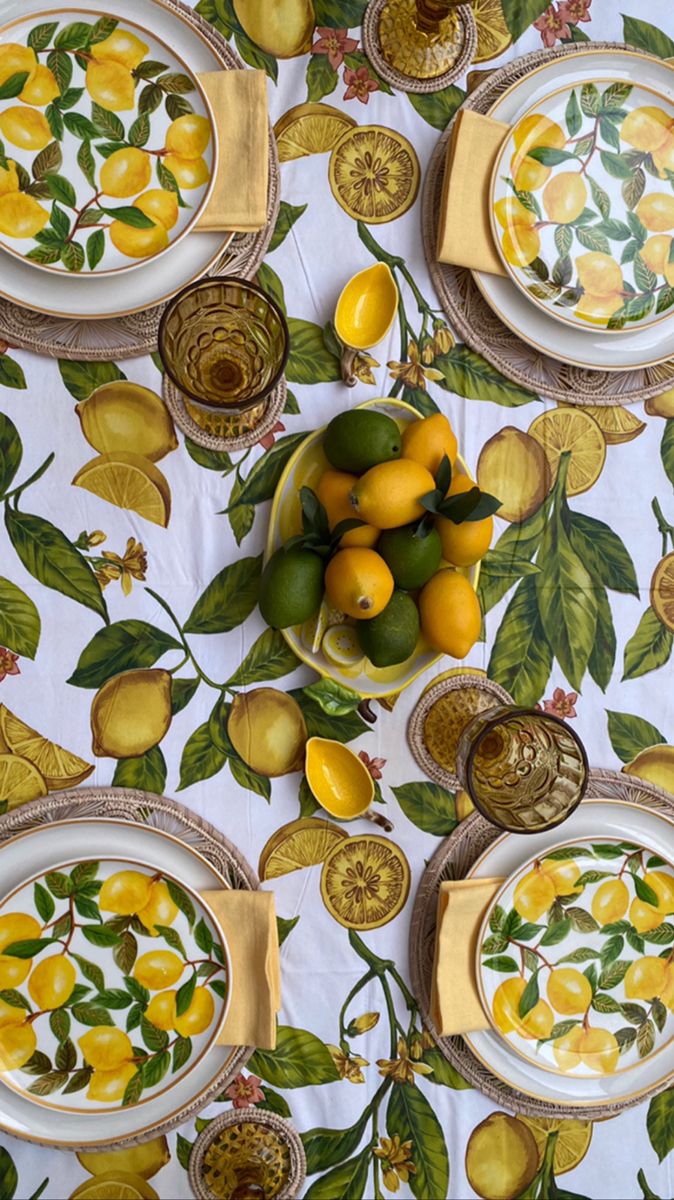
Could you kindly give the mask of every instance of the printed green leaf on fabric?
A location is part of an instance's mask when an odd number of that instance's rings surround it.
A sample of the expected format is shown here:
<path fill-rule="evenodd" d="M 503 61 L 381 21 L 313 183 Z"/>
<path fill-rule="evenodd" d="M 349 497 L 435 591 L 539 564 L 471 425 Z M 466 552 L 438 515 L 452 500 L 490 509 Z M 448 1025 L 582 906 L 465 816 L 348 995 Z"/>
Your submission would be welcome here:
<path fill-rule="evenodd" d="M 407 93 L 408 99 L 417 113 L 426 121 L 436 129 L 443 131 L 466 97 L 466 91 L 452 84 L 440 90 L 428 94 L 420 93 Z"/>
<path fill-rule="evenodd" d="M 652 723 L 641 717 L 628 713 L 620 712 L 613 710 L 607 710 L 609 738 L 614 751 L 623 763 L 628 763 L 643 750 L 657 744 L 665 743 L 667 739 Z"/>
<path fill-rule="evenodd" d="M 31 598 L 17 586 L 7 579 L 0 577 L 0 644 L 15 653 L 34 659 L 40 638 L 41 623 L 38 611 Z"/>
<path fill-rule="evenodd" d="M 387 1112 L 387 1129 L 390 1136 L 398 1135 L 401 1142 L 412 1140 L 414 1148 L 414 1163 L 417 1171 L 410 1176 L 409 1185 L 415 1197 L 424 1200 L 428 1197 L 447 1197 L 449 1185 L 449 1160 L 444 1134 L 432 1106 L 422 1091 L 415 1085 L 394 1085 L 391 1092 Z"/>
<path fill-rule="evenodd" d="M 65 595 L 97 613 L 107 621 L 107 608 L 100 586 L 92 569 L 61 531 L 42 517 L 27 514 L 5 506 L 5 523 L 10 540 L 26 570 L 42 584 Z"/>
<path fill-rule="evenodd" d="M 653 609 L 649 606 L 643 614 L 635 632 L 625 646 L 623 680 L 634 679 L 659 668 L 668 662 L 671 654 L 674 635 L 660 621 Z"/>
<path fill-rule="evenodd" d="M 275 250 L 285 239 L 294 224 L 300 218 L 307 208 L 307 204 L 296 206 L 291 205 L 285 201 L 281 201 L 278 215 L 274 231 L 269 245 L 268 252 Z"/>
<path fill-rule="evenodd" d="M 422 780 L 391 788 L 403 812 L 410 821 L 425 832 L 442 837 L 448 836 L 457 825 L 454 794 L 440 785 Z"/>
<path fill-rule="evenodd" d="M 97 388 L 105 383 L 126 379 L 126 375 L 113 362 L 79 362 L 63 360 L 59 360 L 59 368 L 63 382 L 70 393 L 77 401 L 85 400 Z"/>
<path fill-rule="evenodd" d="M 113 676 L 124 670 L 150 667 L 168 651 L 181 648 L 180 643 L 171 635 L 146 621 L 133 619 L 113 623 L 98 631 L 81 653 L 76 669 L 67 681 L 75 687 L 98 688 Z"/>
<path fill-rule="evenodd" d="M 290 336 L 290 350 L 285 375 L 290 383 L 311 384 L 337 381 L 341 379 L 341 369 L 339 359 L 326 348 L 324 340 L 322 327 L 315 323 L 291 317 L 288 321 Z"/>
<path fill-rule="evenodd" d="M 260 1076 L 276 1087 L 289 1088 L 319 1085 L 336 1081 L 340 1075 L 325 1044 L 309 1031 L 279 1024 L 277 1031 L 277 1042 L 275 1051 L 257 1050 L 247 1064 L 249 1071 Z"/>
<path fill-rule="evenodd" d="M 209 584 L 197 601 L 184 626 L 187 633 L 204 634 L 228 632 L 242 623 L 252 612 L 257 602 L 260 576 L 262 568 L 262 554 L 255 557 L 243 558 L 224 567 Z"/>
<path fill-rule="evenodd" d="M 436 357 L 433 364 L 442 374 L 444 382 L 439 385 L 460 396 L 476 400 L 489 401 L 508 407 L 520 406 L 538 400 L 538 396 L 533 392 L 510 381 L 480 355 L 462 343 L 453 346 L 447 354 Z"/>

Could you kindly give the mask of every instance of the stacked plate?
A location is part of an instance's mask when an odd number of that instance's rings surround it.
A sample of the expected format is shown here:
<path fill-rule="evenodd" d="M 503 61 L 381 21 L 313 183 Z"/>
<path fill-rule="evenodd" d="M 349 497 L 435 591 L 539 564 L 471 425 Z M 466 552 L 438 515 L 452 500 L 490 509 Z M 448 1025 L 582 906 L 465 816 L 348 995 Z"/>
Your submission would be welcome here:
<path fill-rule="evenodd" d="M 0 909 L 0 1130 L 44 1144 L 60 1146 L 108 1146 L 170 1126 L 205 1102 L 232 1057 L 232 1048 L 217 1044 L 231 997 L 232 977 L 228 946 L 214 916 L 200 893 L 229 886 L 199 851 L 165 830 L 127 820 L 81 817 L 40 825 L 5 841 L 0 849 L 0 876 L 3 882 Z"/>
<path fill-rule="evenodd" d="M 674 1074 L 670 1052 L 663 1053 L 674 1037 L 674 932 L 674 822 L 659 812 L 619 800 L 586 800 L 560 830 L 525 838 L 508 833 L 494 841 L 472 866 L 466 878 L 505 877 L 489 908 L 476 942 L 476 980 L 490 1029 L 464 1035 L 470 1050 L 489 1072 L 515 1092 L 566 1109 L 610 1109 L 663 1087 Z"/>
<path fill-rule="evenodd" d="M 505 270 L 504 276 L 472 271 L 476 285 L 489 305 L 506 326 L 537 351 L 573 366 L 605 371 L 623 371 L 651 367 L 670 358 L 674 325 L 674 253 L 670 262 L 674 224 L 674 74 L 670 64 L 612 47 L 550 59 L 511 85 L 490 107 L 489 116 L 512 126 L 493 169 L 488 202 L 495 243 Z"/>
<path fill-rule="evenodd" d="M 218 142 L 214 116 L 198 75 L 223 68 L 212 45 L 178 8 L 158 0 L 118 0 L 113 18 L 104 0 L 87 0 L 77 9 L 58 0 L 44 0 L 27 7 L 24 0 L 5 0 L 0 39 L 0 296 L 34 312 L 85 321 L 124 317 L 156 306 L 209 269 L 230 242 L 231 233 L 195 232 L 214 185 L 218 162 Z"/>

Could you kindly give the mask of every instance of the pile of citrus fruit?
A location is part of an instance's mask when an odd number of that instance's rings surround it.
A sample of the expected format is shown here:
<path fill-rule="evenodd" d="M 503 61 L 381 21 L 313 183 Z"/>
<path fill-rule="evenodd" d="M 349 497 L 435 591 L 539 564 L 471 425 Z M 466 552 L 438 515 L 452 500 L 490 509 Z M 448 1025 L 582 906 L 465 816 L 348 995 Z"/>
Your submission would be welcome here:
<path fill-rule="evenodd" d="M 93 770 L 93 766 L 72 753 L 43 737 L 26 724 L 7 708 L 0 704 L 0 798 L 10 810 L 33 799 L 46 795 L 48 791 L 60 790 L 76 786 L 89 776 Z"/>
<path fill-rule="evenodd" d="M 278 629 L 307 625 L 316 652 L 319 648 L 330 662 L 343 668 L 355 667 L 366 657 L 375 668 L 387 668 L 406 662 L 419 645 L 463 659 L 480 635 L 481 613 L 475 591 L 462 571 L 478 562 L 490 546 L 497 500 L 480 492 L 469 476 L 454 471 L 458 443 L 447 418 L 441 413 L 399 424 L 382 412 L 363 407 L 336 415 L 326 428 L 322 446 L 328 465 L 312 489 L 301 488 L 304 533 L 288 540 L 268 560 L 262 576 L 259 601 L 261 614 L 269 625 Z"/>

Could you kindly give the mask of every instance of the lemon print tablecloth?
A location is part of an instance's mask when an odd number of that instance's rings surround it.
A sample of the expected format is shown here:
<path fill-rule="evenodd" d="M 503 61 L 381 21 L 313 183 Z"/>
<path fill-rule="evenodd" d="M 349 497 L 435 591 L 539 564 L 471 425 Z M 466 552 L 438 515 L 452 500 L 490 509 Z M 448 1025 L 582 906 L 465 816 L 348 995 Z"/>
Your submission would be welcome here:
<path fill-rule="evenodd" d="M 433 95 L 395 93 L 368 62 L 362 47 L 363 0 L 199 0 L 197 7 L 250 66 L 264 70 L 282 164 L 282 202 L 276 230 L 258 280 L 287 311 L 291 334 L 287 406 L 274 429 L 250 450 L 229 455 L 200 448 L 176 432 L 157 398 L 162 383 L 157 361 L 58 363 L 0 345 L 0 732 L 0 796 L 11 805 L 77 783 L 135 786 L 177 796 L 228 834 L 276 893 L 284 989 L 276 1052 L 258 1051 L 221 1099 L 180 1130 L 120 1157 L 64 1154 L 0 1135 L 0 1200 L 97 1196 L 96 1174 L 113 1180 L 114 1195 L 187 1199 L 189 1151 L 204 1122 L 231 1106 L 251 1104 L 290 1117 L 304 1138 L 309 1166 L 304 1195 L 325 1200 L 398 1197 L 668 1197 L 674 1194 L 674 1090 L 606 1123 L 535 1123 L 502 1113 L 459 1078 L 425 1036 L 409 987 L 407 945 L 412 897 L 426 862 L 465 811 L 465 802 L 425 777 L 406 745 L 406 723 L 425 685 L 453 663 L 443 660 L 392 704 L 373 702 L 363 708 L 329 692 L 259 618 L 255 599 L 272 495 L 285 463 L 305 435 L 348 406 L 393 393 L 427 415 L 438 409 L 450 418 L 464 459 L 488 491 L 508 484 L 508 506 L 480 575 L 486 634 L 465 660 L 526 704 L 539 704 L 574 723 L 595 766 L 630 767 L 674 791 L 674 393 L 632 408 L 562 409 L 509 382 L 453 336 L 441 312 L 425 265 L 420 234 L 420 185 L 436 140 L 466 95 L 467 78 Z M 618 41 L 674 59 L 674 16 L 667 0 L 553 0 L 475 0 L 479 44 L 472 70 L 486 71 L 528 51 L 569 42 Z M 395 831 L 384 838 L 366 822 L 314 824 L 315 806 L 299 768 L 304 733 L 346 741 L 361 757 Z M 358 385 L 349 391 L 341 383 L 337 341 L 323 330 L 350 275 L 386 262 L 400 290 L 401 306 L 383 343 L 350 363 Z M 359 880 L 358 904 L 343 902 L 345 875 Z M 120 400 L 116 385 L 125 380 L 138 386 Z M 238 756 L 247 736 L 254 769 Z"/>

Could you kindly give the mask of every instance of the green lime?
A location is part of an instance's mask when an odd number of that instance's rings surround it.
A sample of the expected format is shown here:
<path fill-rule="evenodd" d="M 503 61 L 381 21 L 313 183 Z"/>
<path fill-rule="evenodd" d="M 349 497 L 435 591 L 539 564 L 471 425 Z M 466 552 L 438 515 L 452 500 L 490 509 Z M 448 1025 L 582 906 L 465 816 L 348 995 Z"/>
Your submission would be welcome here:
<path fill-rule="evenodd" d="M 432 527 L 421 535 L 417 535 L 418 522 L 397 529 L 387 530 L 381 534 L 376 547 L 377 551 L 386 562 L 393 575 L 396 586 L 408 590 L 414 590 L 423 586 L 437 571 L 442 555 L 441 539 L 436 529 Z"/>
<path fill-rule="evenodd" d="M 380 463 L 401 457 L 401 434 L 396 422 L 384 414 L 364 409 L 355 409 L 339 414 L 327 426 L 324 441 L 324 451 L 331 465 L 340 470 L 360 474 Z"/>
<path fill-rule="evenodd" d="M 312 551 L 296 547 L 286 550 L 282 547 L 271 556 L 264 569 L 260 583 L 259 606 L 262 617 L 273 628 L 282 629 L 303 623 L 317 612 L 322 602 L 324 565 L 322 559 Z"/>
<path fill-rule="evenodd" d="M 420 625 L 417 607 L 413 599 L 405 591 L 394 591 L 390 601 L 383 611 L 376 617 L 358 622 L 356 627 L 359 642 L 363 651 L 373 665 L 377 667 L 388 667 L 405 661 L 414 651 L 418 640 Z"/>

